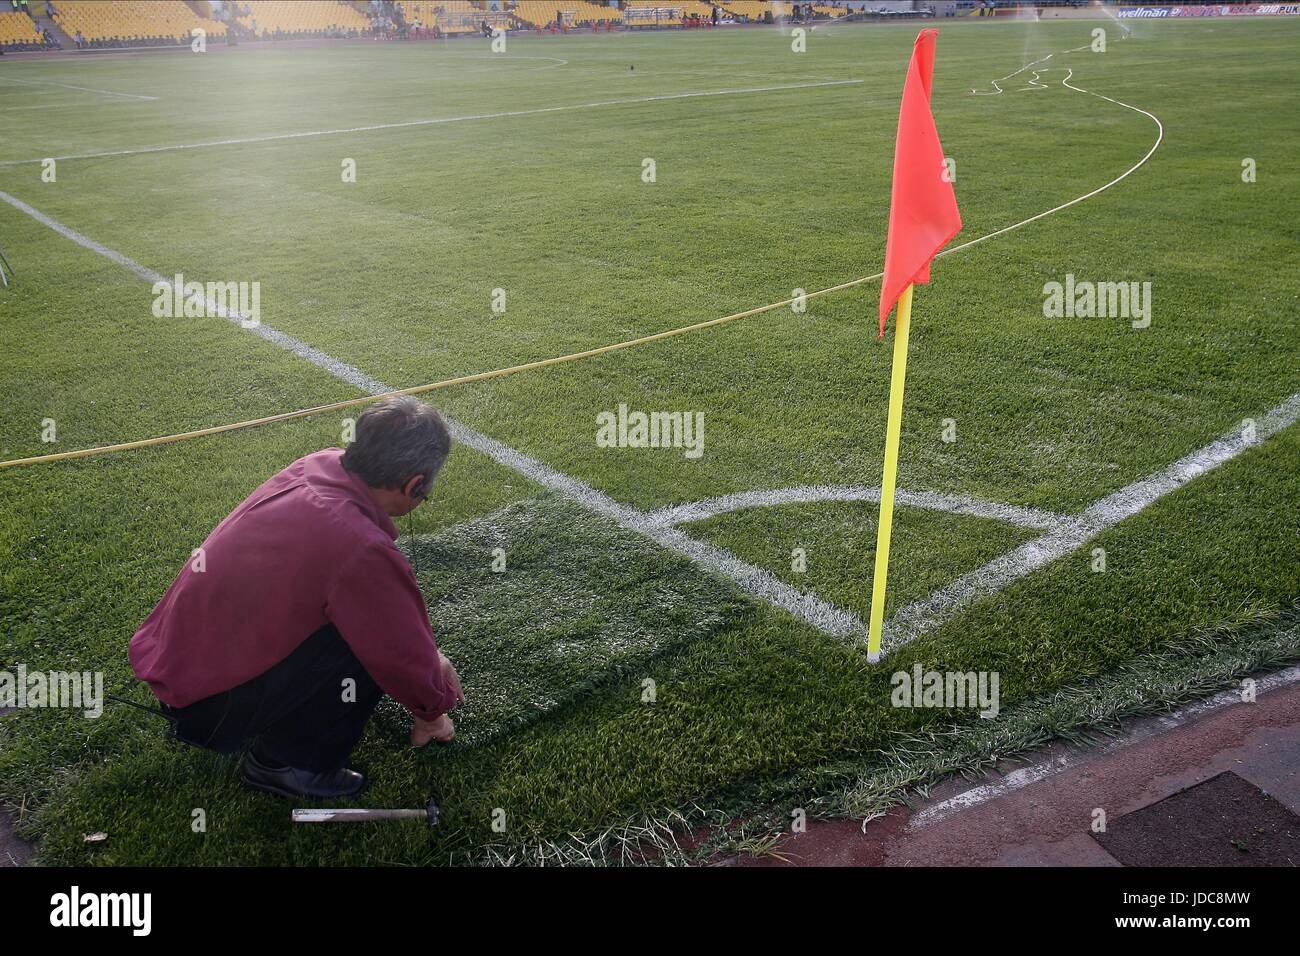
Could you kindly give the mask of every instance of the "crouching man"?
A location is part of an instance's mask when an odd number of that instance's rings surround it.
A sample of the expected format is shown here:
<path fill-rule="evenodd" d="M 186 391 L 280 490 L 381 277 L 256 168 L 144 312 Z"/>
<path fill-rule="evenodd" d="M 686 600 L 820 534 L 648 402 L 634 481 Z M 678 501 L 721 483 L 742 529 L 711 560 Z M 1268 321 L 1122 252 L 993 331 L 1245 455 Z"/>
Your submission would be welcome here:
<path fill-rule="evenodd" d="M 357 418 L 354 442 L 344 451 L 331 448 L 301 458 L 265 482 L 216 527 L 130 641 L 130 661 L 135 674 L 149 685 L 175 723 L 178 738 L 226 754 L 253 742 L 240 767 L 241 780 L 250 787 L 286 796 L 342 796 L 358 793 L 367 781 L 345 766 L 379 700 L 385 693 L 411 711 L 413 746 L 451 739 L 455 730 L 447 712 L 463 699 L 457 672 L 437 648 L 424 601 L 409 561 L 394 544 L 398 533 L 391 519 L 411 512 L 424 501 L 450 450 L 450 434 L 436 410 L 405 396 L 381 401 Z"/>

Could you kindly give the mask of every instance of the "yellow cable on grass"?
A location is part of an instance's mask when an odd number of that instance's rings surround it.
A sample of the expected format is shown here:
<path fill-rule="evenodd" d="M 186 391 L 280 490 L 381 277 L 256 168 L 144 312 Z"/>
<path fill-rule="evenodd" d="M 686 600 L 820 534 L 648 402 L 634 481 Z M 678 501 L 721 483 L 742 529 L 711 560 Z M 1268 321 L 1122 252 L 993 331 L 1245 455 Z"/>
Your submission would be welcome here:
<path fill-rule="evenodd" d="M 83 458 L 161 445 L 330 412 L 397 396 L 417 394 L 457 385 L 489 380 L 528 370 L 579 360 L 719 325 L 793 304 L 797 299 L 791 298 L 782 301 L 721 317 L 601 347 L 499 369 L 452 378 L 432 383 L 361 397 L 240 422 L 225 424 L 182 433 L 87 449 L 0 461 L 0 469 Z M 818 291 L 804 294 L 801 298 L 808 299 L 853 287 L 880 277 L 876 275 L 856 279 Z"/>

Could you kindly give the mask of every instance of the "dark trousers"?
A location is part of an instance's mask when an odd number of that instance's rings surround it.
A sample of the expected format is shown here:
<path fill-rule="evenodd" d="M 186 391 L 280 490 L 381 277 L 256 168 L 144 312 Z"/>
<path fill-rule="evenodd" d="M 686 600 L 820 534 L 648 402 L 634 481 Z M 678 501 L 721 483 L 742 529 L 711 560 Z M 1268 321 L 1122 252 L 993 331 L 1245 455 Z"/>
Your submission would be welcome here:
<path fill-rule="evenodd" d="M 163 707 L 174 718 L 177 739 L 222 753 L 236 753 L 250 738 L 255 740 L 253 751 L 258 760 L 273 766 L 287 766 L 319 772 L 331 772 L 344 766 L 359 740 L 372 713 L 383 694 L 334 627 L 330 624 L 313 633 L 284 660 L 244 684 L 181 708 Z"/>

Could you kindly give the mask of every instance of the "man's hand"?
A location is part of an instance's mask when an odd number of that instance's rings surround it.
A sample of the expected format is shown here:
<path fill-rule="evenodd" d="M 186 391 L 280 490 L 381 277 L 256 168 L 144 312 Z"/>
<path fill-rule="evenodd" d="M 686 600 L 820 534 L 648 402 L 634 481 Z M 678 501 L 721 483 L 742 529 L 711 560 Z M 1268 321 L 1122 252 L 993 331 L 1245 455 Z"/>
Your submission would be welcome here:
<path fill-rule="evenodd" d="M 444 713 L 434 721 L 426 721 L 414 716 L 410 737 L 412 747 L 423 747 L 431 740 L 436 740 L 440 742 L 449 742 L 454 738 L 455 730 L 453 721 Z"/>
<path fill-rule="evenodd" d="M 431 740 L 442 742 L 449 742 L 454 738 L 455 730 L 453 722 L 448 715 L 444 714 L 433 721 L 425 721 L 413 715 L 413 724 L 410 737 L 412 747 L 423 747 Z M 460 687 L 459 677 L 453 665 L 446 656 L 439 652 L 439 663 L 444 679 L 453 685 L 459 698 L 464 699 Z"/>
<path fill-rule="evenodd" d="M 445 680 L 452 684 L 456 690 L 459 698 L 463 701 L 463 693 L 460 682 L 459 676 L 454 666 L 448 658 L 439 651 L 439 659 L 443 674 Z"/>
<path fill-rule="evenodd" d="M 458 684 L 459 680 L 458 674 L 452 662 L 439 650 L 439 660 L 445 674 L 446 674 Z"/>

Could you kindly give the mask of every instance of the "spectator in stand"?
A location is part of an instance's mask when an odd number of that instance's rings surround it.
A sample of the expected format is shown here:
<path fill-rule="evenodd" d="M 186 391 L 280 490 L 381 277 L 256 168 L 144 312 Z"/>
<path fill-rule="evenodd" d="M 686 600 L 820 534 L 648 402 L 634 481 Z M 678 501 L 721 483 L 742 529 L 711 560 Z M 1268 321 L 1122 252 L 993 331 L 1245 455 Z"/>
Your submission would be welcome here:
<path fill-rule="evenodd" d="M 79 29 L 75 32 L 74 40 L 75 44 L 78 49 L 83 49 L 85 46 L 85 39 L 81 30 Z"/>
<path fill-rule="evenodd" d="M 711 11 L 712 22 L 713 26 L 717 27 L 719 20 L 719 11 L 718 7 L 714 4 Z"/>

